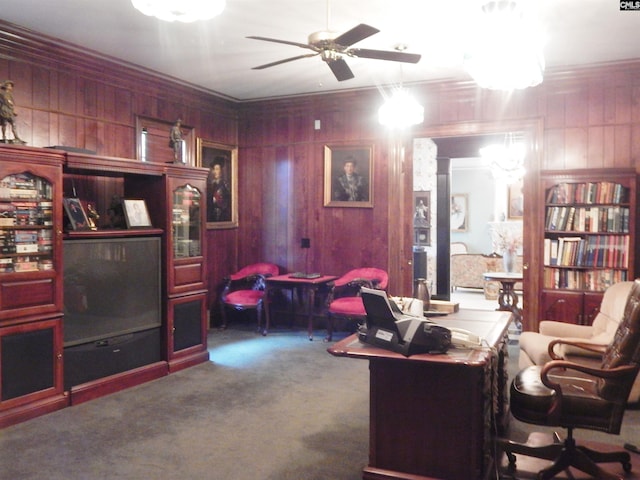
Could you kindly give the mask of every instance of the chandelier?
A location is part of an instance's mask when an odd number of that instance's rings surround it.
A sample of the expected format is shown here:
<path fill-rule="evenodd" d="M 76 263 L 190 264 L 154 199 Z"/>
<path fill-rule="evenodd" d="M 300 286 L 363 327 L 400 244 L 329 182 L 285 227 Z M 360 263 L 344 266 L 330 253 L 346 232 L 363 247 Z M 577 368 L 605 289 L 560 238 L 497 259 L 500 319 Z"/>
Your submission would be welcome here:
<path fill-rule="evenodd" d="M 400 87 L 392 95 L 379 109 L 378 113 L 379 123 L 385 126 L 396 128 L 403 128 L 422 123 L 424 120 L 424 107 L 417 102 L 407 91 Z"/>
<path fill-rule="evenodd" d="M 489 162 L 493 177 L 497 180 L 501 180 L 508 184 L 512 184 L 522 178 L 526 172 L 524 167 L 525 149 L 524 143 L 512 133 L 508 133 L 503 144 L 493 144 L 480 149 L 480 153 L 481 157 Z"/>
<path fill-rule="evenodd" d="M 170 22 L 179 21 L 187 23 L 202 20 L 208 20 L 220 14 L 225 9 L 225 0 L 131 0 L 133 6 L 142 13 L 149 16 L 154 16 L 162 20 Z"/>
<path fill-rule="evenodd" d="M 506 90 L 521 89 L 538 85 L 542 82 L 545 63 L 542 51 L 543 40 L 533 21 L 525 15 L 522 6 L 515 1 L 497 0 L 484 4 L 475 32 L 475 36 L 470 42 L 473 46 L 465 58 L 465 66 L 468 72 L 480 87 L 497 90 Z"/>

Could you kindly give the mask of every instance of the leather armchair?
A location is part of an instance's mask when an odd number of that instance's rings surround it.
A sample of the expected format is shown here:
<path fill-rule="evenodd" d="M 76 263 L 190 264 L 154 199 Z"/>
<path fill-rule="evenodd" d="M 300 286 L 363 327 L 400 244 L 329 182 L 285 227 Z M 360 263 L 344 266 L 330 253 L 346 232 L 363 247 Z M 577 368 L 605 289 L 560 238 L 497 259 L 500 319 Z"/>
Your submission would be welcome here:
<path fill-rule="evenodd" d="M 388 282 L 388 275 L 386 271 L 376 268 L 367 267 L 352 270 L 330 283 L 331 289 L 327 298 L 327 334 L 326 341 L 331 341 L 333 332 L 335 319 L 340 318 L 362 321 L 366 318 L 366 313 L 362 299 L 360 295 L 360 290 L 362 286 L 384 290 L 386 290 Z"/>
<path fill-rule="evenodd" d="M 256 310 L 258 330 L 264 335 L 266 335 L 266 329 L 262 328 L 263 304 L 265 285 L 265 279 L 271 276 L 275 276 L 279 274 L 279 266 L 269 263 L 255 263 L 247 266 L 235 273 L 230 275 L 224 279 L 225 284 L 221 296 L 221 304 L 222 326 L 223 329 L 227 327 L 227 320 L 226 307 L 229 306 L 239 311 L 251 309 Z"/>
<path fill-rule="evenodd" d="M 603 352 L 613 339 L 617 328 L 623 316 L 626 302 L 634 282 L 627 281 L 614 284 L 605 291 L 599 310 L 591 325 L 580 325 L 554 321 L 541 321 L 539 327 L 539 332 L 523 332 L 519 339 L 519 368 L 523 369 L 533 365 L 543 365 L 552 359 L 553 356 L 592 367 L 599 367 Z M 633 385 L 628 401 L 634 403 L 640 401 L 640 378 Z M 579 344 L 594 347 L 590 349 L 575 346 Z"/>
<path fill-rule="evenodd" d="M 572 433 L 576 427 L 619 435 L 629 393 L 640 369 L 640 280 L 635 280 L 625 303 L 624 313 L 611 342 L 605 349 L 600 364 L 596 368 L 557 358 L 553 352 L 553 348 L 557 342 L 551 342 L 550 349 L 552 360 L 542 365 L 534 365 L 521 370 L 512 381 L 510 392 L 511 414 L 520 421 L 536 425 L 567 428 L 567 436 L 564 442 L 540 446 L 535 446 L 499 439 L 498 443 L 506 453 L 509 460 L 509 467 L 512 472 L 516 469 L 516 453 L 552 461 L 551 465 L 539 472 L 537 478 L 541 480 L 552 478 L 558 473 L 570 467 L 580 470 L 599 480 L 622 480 L 623 477 L 603 470 L 597 463 L 620 462 L 625 472 L 631 471 L 630 454 L 625 451 L 599 452 L 576 444 Z M 578 341 L 572 342 L 575 349 L 582 345 L 591 350 L 604 350 Z"/>

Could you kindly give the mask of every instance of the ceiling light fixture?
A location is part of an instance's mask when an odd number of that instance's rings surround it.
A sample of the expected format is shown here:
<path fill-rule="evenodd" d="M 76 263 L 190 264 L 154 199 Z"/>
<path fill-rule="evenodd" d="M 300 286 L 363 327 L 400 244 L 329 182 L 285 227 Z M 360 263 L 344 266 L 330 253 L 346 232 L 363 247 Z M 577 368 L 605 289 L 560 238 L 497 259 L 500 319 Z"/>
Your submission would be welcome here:
<path fill-rule="evenodd" d="M 401 73 L 401 79 L 400 86 L 393 91 L 391 97 L 386 99 L 384 104 L 378 109 L 378 119 L 380 124 L 392 128 L 404 128 L 423 123 L 424 119 L 424 107 L 417 102 L 403 87 L 403 74 L 402 65 L 400 65 Z M 395 47 L 396 51 L 404 51 L 408 47 L 402 44 Z"/>
<path fill-rule="evenodd" d="M 131 0 L 133 6 L 142 13 L 149 16 L 154 16 L 162 20 L 170 22 L 177 21 L 188 23 L 200 20 L 208 20 L 222 13 L 225 7 L 225 0 Z"/>
<path fill-rule="evenodd" d="M 497 90 L 508 90 L 521 89 L 538 85 L 542 82 L 545 65 L 542 49 L 543 39 L 530 16 L 526 16 L 521 2 L 505 0 L 487 2 L 482 8 L 482 12 L 471 42 L 472 46 L 465 60 L 465 68 L 480 87 Z"/>
<path fill-rule="evenodd" d="M 493 177 L 497 180 L 501 180 L 508 184 L 512 184 L 522 178 L 526 172 L 524 167 L 525 151 L 524 143 L 521 138 L 516 138 L 515 133 L 507 133 L 503 144 L 495 144 L 489 145 L 480 149 L 480 153 L 481 157 L 489 162 Z"/>

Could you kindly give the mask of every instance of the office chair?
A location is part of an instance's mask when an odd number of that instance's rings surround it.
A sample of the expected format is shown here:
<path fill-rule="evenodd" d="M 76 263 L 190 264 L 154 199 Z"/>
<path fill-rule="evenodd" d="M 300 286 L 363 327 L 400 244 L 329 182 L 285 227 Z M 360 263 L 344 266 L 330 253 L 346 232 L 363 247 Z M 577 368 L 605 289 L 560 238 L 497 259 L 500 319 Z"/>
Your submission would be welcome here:
<path fill-rule="evenodd" d="M 520 333 L 519 342 L 519 353 L 518 360 L 519 370 L 532 365 L 542 365 L 551 360 L 548 351 L 549 343 L 556 339 L 561 339 L 589 343 L 602 349 L 602 351 L 587 351 L 581 348 L 575 348 L 563 342 L 556 345 L 555 352 L 557 357 L 596 368 L 600 365 L 602 358 L 602 353 L 613 339 L 618 326 L 624 314 L 626 302 L 634 282 L 630 281 L 623 281 L 612 285 L 605 291 L 598 309 L 593 312 L 593 320 L 590 325 L 581 325 L 559 321 L 549 320 L 540 321 L 538 332 L 529 331 Z M 635 403 L 640 401 L 640 378 L 636 378 L 627 403 Z M 563 305 L 561 298 L 557 303 Z"/>
<path fill-rule="evenodd" d="M 601 480 L 623 480 L 620 476 L 608 473 L 596 464 L 606 462 L 620 462 L 625 472 L 631 471 L 630 455 L 627 451 L 599 452 L 576 444 L 573 435 L 574 428 L 582 428 L 614 434 L 619 434 L 629 394 L 640 367 L 640 279 L 636 279 L 626 302 L 624 313 L 611 344 L 605 349 L 600 368 L 595 368 L 558 358 L 553 352 L 556 344 L 569 343 L 575 347 L 594 349 L 592 344 L 558 339 L 550 342 L 549 351 L 552 360 L 543 365 L 534 365 L 520 371 L 512 382 L 510 392 L 510 405 L 513 416 L 519 420 L 531 424 L 567 428 L 567 436 L 564 442 L 537 447 L 500 439 L 498 443 L 508 456 L 510 470 L 515 471 L 515 453 L 553 461 L 552 465 L 538 472 L 538 480 L 548 479 L 571 466 Z"/>
<path fill-rule="evenodd" d="M 257 263 L 246 266 L 237 272 L 226 277 L 224 281 L 225 285 L 221 295 L 221 304 L 222 324 L 221 328 L 225 329 L 227 325 L 226 305 L 238 311 L 255 309 L 256 311 L 258 330 L 265 336 L 266 330 L 262 328 L 263 304 L 265 285 L 265 279 L 279 274 L 279 266 L 269 263 Z"/>
<path fill-rule="evenodd" d="M 362 299 L 360 295 L 360 290 L 362 286 L 385 290 L 388 284 L 388 275 L 386 271 L 377 268 L 367 267 L 352 270 L 330 283 L 331 289 L 327 298 L 327 334 L 326 341 L 331 341 L 333 332 L 335 319 L 339 318 L 351 320 L 364 321 L 366 318 L 366 313 Z"/>

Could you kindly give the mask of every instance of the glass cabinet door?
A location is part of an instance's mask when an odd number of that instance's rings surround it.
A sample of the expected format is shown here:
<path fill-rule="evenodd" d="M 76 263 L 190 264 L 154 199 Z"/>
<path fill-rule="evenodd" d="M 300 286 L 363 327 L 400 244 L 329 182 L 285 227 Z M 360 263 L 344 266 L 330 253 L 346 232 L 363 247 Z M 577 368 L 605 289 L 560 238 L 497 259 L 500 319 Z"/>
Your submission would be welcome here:
<path fill-rule="evenodd" d="M 200 207 L 201 203 L 201 192 L 196 188 L 188 184 L 177 188 L 173 191 L 172 206 L 172 237 L 174 258 L 181 258 L 201 256 L 201 211 Z"/>
<path fill-rule="evenodd" d="M 0 273 L 41 271 L 53 269 L 54 240 L 53 219 L 53 193 L 52 184 L 43 178 L 25 172 L 6 176 L 0 180 Z"/>

